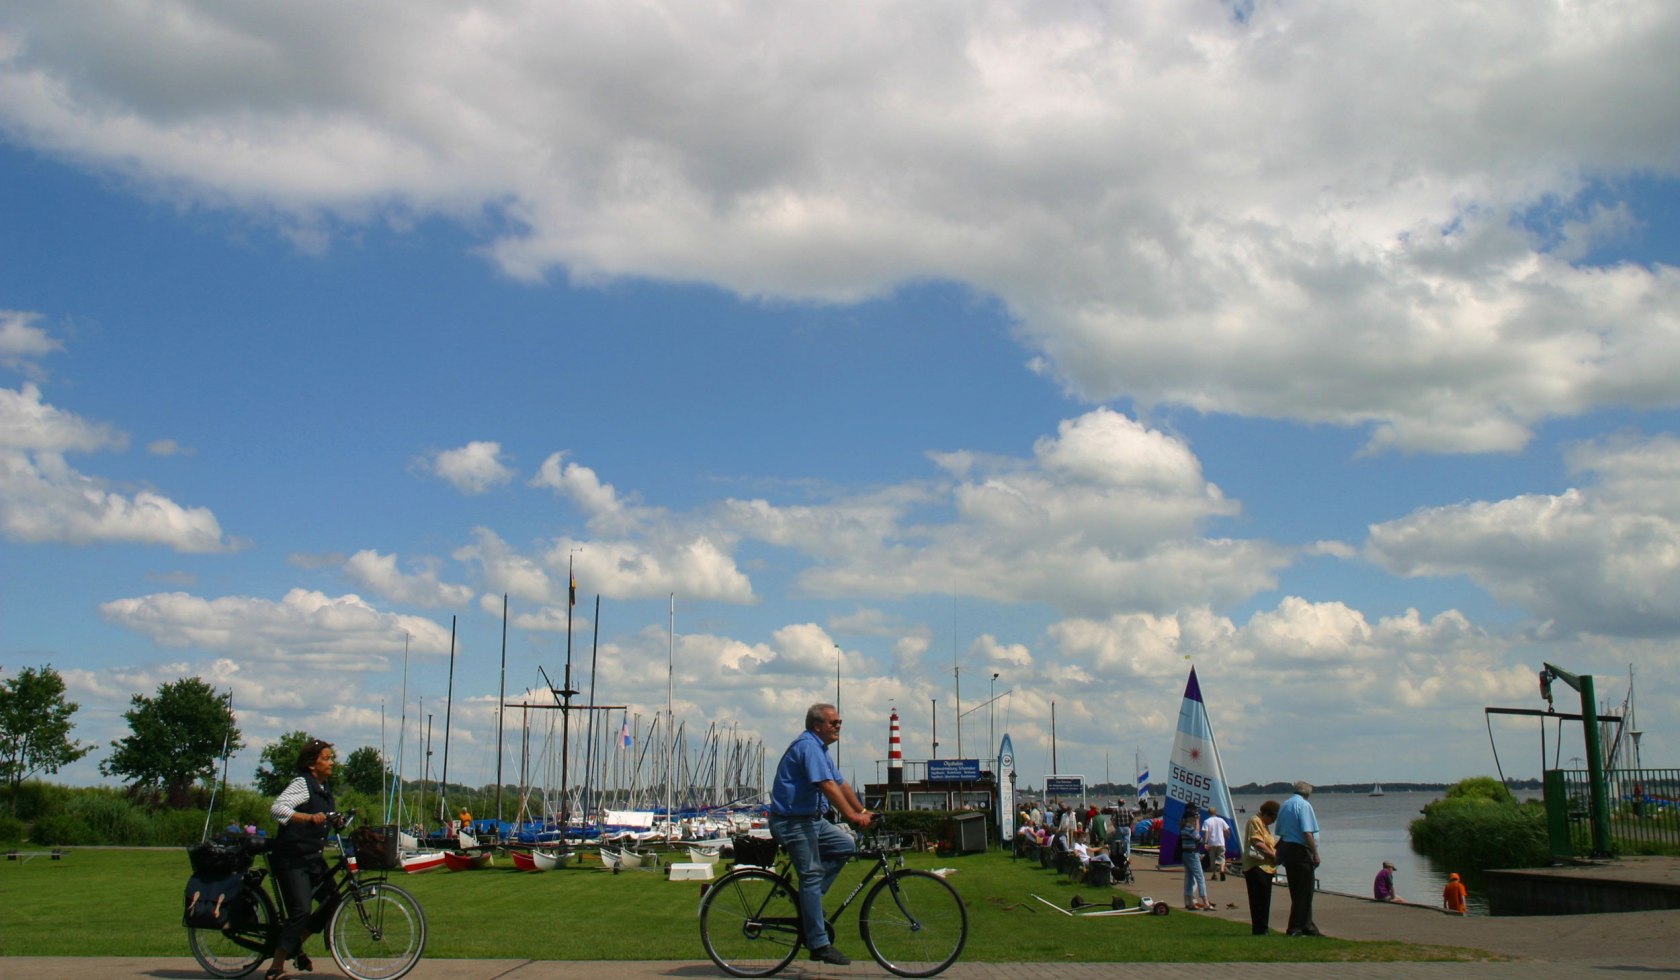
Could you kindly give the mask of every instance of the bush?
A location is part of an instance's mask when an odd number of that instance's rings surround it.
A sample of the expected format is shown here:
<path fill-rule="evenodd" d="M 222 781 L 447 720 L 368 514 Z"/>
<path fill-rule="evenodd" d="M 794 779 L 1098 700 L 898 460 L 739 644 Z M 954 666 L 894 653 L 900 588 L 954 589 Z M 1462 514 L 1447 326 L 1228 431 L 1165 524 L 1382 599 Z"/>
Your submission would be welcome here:
<path fill-rule="evenodd" d="M 1483 776 L 1467 778 L 1456 783 L 1448 788 L 1445 795 L 1446 800 L 1477 800 L 1494 803 L 1515 803 L 1514 798 L 1507 787 L 1494 777 Z"/>
<path fill-rule="evenodd" d="M 29 838 L 32 843 L 43 845 L 69 845 L 90 843 L 93 835 L 90 827 L 80 816 L 61 811 L 48 814 L 36 820 L 29 833 Z"/>
<path fill-rule="evenodd" d="M 160 846 L 188 846 L 202 841 L 205 830 L 205 811 L 194 809 L 164 811 L 153 816 L 153 844 Z M 209 831 L 212 837 L 219 836 L 227 821 L 210 824 Z"/>
<path fill-rule="evenodd" d="M 1477 872 L 1491 868 L 1537 867 L 1550 864 L 1550 852 L 1543 805 L 1533 800 L 1518 805 L 1503 785 L 1487 777 L 1478 777 L 1449 787 L 1446 797 L 1424 806 L 1424 815 L 1409 825 L 1413 849 L 1460 872 Z"/>
<path fill-rule="evenodd" d="M 64 812 L 81 819 L 88 829 L 90 836 L 85 840 L 64 842 L 101 845 L 146 846 L 155 843 L 152 820 L 146 812 L 115 791 L 95 788 L 80 790 L 68 802 Z"/>
<path fill-rule="evenodd" d="M 0 813 L 0 843 L 16 844 L 23 842 L 25 831 L 25 826 L 23 822 L 15 817 Z"/>
<path fill-rule="evenodd" d="M 11 814 L 21 820 L 30 821 L 62 807 L 72 792 L 64 787 L 35 780 L 22 783 L 14 793 L 8 793 Z"/>

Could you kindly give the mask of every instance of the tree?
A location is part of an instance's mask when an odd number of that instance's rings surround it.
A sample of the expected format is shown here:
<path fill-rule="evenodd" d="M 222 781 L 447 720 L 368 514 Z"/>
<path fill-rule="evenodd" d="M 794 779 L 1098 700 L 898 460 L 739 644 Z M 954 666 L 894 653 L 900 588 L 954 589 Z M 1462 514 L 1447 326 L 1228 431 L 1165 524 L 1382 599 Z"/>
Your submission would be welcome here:
<path fill-rule="evenodd" d="M 160 685 L 155 699 L 136 694 L 125 716 L 132 734 L 110 744 L 116 751 L 100 765 L 101 773 L 127 778 L 133 791 L 162 791 L 169 806 L 184 807 L 194 782 L 214 780 L 225 747 L 229 754 L 243 747 L 231 706 L 231 695 L 219 695 L 202 679 L 194 677 Z"/>
<path fill-rule="evenodd" d="M 304 745 L 312 739 L 305 731 L 293 731 L 285 734 L 277 741 L 264 748 L 261 754 L 259 764 L 254 774 L 254 784 L 257 791 L 264 796 L 277 796 L 297 775 L 297 760 Z"/>
<path fill-rule="evenodd" d="M 59 674 L 49 665 L 39 669 L 25 668 L 16 676 L 0 683 L 0 777 L 8 783 L 14 798 L 23 781 L 38 772 L 53 773 L 87 755 L 94 748 L 91 744 L 84 746 L 70 739 L 71 717 L 80 706 L 65 699 L 65 685 Z"/>
<path fill-rule="evenodd" d="M 390 777 L 390 770 L 383 764 L 378 750 L 370 746 L 364 746 L 353 751 L 337 773 L 343 784 L 358 792 L 371 796 L 379 794 Z"/>

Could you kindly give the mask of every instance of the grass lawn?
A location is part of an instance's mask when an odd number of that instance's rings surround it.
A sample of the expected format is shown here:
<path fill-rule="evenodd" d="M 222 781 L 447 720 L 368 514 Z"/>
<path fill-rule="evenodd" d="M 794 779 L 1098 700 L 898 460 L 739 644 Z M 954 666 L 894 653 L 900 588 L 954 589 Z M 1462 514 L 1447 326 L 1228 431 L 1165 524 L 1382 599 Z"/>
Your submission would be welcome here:
<path fill-rule="evenodd" d="M 699 882 L 668 882 L 660 871 L 603 872 L 593 859 L 549 873 L 518 873 L 500 856 L 497 869 L 463 873 L 440 871 L 398 879 L 424 905 L 430 928 L 427 957 L 458 958 L 704 960 L 698 933 Z M 1327 939 L 1310 943 L 1251 938 L 1246 924 L 1187 914 L 1080 919 L 1060 915 L 1030 898 L 1034 892 L 1066 907 L 1074 892 L 1097 897 L 1034 864 L 994 852 L 954 857 L 912 854 L 911 865 L 957 869 L 949 879 L 969 906 L 970 936 L 962 959 L 971 962 L 1389 961 L 1452 958 L 1452 951 L 1430 947 Z M 0 861 L 0 956 L 187 956 L 185 933 L 179 924 L 181 895 L 190 870 L 184 850 L 71 849 L 63 860 Z M 862 897 L 839 923 L 840 946 L 856 958 L 868 956 L 857 936 L 856 913 Z M 852 888 L 867 866 L 855 863 L 829 895 L 835 903 Z"/>

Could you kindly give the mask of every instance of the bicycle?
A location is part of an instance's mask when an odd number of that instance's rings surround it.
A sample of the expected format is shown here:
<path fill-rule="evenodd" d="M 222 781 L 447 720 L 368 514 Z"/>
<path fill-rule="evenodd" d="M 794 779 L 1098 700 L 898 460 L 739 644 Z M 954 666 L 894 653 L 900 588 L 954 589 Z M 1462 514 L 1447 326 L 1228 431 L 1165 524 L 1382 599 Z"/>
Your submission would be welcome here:
<path fill-rule="evenodd" d="M 427 936 L 426 919 L 419 903 L 409 892 L 387 882 L 383 870 L 372 872 L 356 867 L 354 844 L 342 833 L 354 818 L 354 812 L 331 815 L 330 821 L 339 834 L 340 853 L 314 894 L 312 900 L 332 909 L 325 933 L 328 948 L 339 969 L 356 980 L 396 980 L 409 972 L 422 956 Z M 211 975 L 225 979 L 246 976 L 275 955 L 281 927 L 276 900 L 263 885 L 270 869 L 252 867 L 254 856 L 269 852 L 269 841 L 245 840 L 241 890 L 224 929 L 188 927 L 189 943 L 194 958 Z"/>
<path fill-rule="evenodd" d="M 931 977 L 948 968 L 962 952 L 969 931 L 966 907 L 954 888 L 936 873 L 905 867 L 902 844 L 877 836 L 858 851 L 857 857 L 875 862 L 825 922 L 831 939 L 835 934 L 835 923 L 869 883 L 884 874 L 865 897 L 859 913 L 860 935 L 869 953 L 885 970 L 902 977 Z M 706 889 L 699 908 L 701 939 L 708 956 L 723 971 L 737 977 L 764 977 L 777 973 L 791 962 L 802 945 L 801 923 L 791 860 L 778 846 L 774 868 L 740 864 Z"/>

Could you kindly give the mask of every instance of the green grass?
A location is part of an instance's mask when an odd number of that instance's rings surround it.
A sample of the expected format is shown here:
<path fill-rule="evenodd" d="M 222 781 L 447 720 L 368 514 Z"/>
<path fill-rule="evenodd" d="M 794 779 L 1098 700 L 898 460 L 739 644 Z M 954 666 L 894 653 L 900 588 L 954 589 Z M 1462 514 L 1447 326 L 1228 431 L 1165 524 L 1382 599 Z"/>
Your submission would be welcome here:
<path fill-rule="evenodd" d="M 669 882 L 657 871 L 605 873 L 593 861 L 540 875 L 503 869 L 400 877 L 398 883 L 422 901 L 430 927 L 427 957 L 464 958 L 704 960 L 698 934 L 699 882 Z M 1457 958 L 1460 951 L 1387 942 L 1367 943 L 1333 939 L 1304 943 L 1251 938 L 1247 924 L 1184 914 L 1081 919 L 1061 915 L 1030 898 L 1034 892 L 1066 907 L 1073 894 L 1093 895 L 1028 862 L 992 853 L 959 857 L 911 856 L 913 866 L 956 868 L 950 880 L 969 906 L 970 937 L 962 959 L 971 962 L 1037 962 L 1395 961 Z M 71 849 L 63 860 L 0 861 L 0 956 L 189 956 L 180 919 L 180 900 L 189 869 L 183 850 Z M 855 957 L 865 956 L 855 921 L 861 896 L 839 924 L 840 945 Z M 831 905 L 850 890 L 866 867 L 855 863 L 830 893 Z"/>

